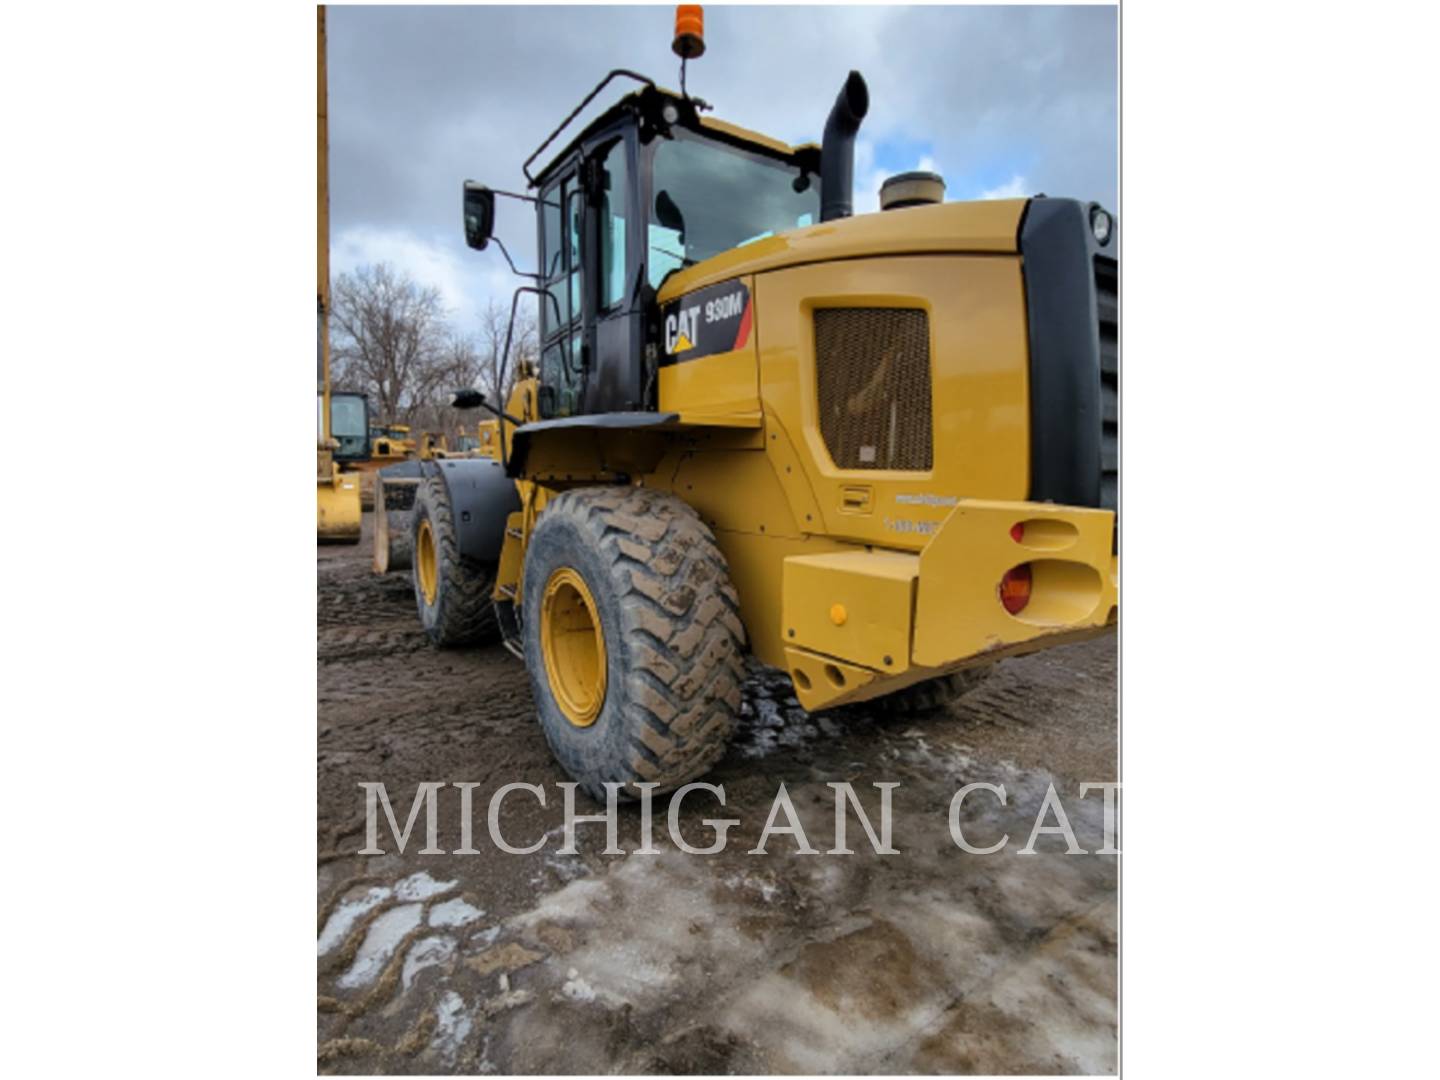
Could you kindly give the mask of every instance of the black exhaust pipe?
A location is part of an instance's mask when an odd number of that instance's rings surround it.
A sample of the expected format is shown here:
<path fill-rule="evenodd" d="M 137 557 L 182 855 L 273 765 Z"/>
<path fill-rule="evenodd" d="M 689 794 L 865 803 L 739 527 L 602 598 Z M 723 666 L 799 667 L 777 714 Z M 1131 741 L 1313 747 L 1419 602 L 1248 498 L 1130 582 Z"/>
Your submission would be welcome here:
<path fill-rule="evenodd" d="M 821 170 L 821 220 L 826 221 L 851 216 L 853 212 L 853 181 L 855 136 L 868 110 L 868 87 L 859 72 L 852 70 L 838 95 L 825 126 L 822 145 Z"/>

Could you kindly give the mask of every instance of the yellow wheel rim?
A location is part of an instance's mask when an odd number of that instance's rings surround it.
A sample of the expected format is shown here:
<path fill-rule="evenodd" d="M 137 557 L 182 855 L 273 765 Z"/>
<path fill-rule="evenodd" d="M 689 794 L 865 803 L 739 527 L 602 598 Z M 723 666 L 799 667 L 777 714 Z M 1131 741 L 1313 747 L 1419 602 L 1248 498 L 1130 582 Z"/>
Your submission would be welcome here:
<path fill-rule="evenodd" d="M 436 549 L 433 532 L 429 520 L 422 517 L 417 533 L 415 559 L 421 590 L 427 605 L 434 605 L 438 591 L 438 578 Z"/>
<path fill-rule="evenodd" d="M 553 572 L 545 585 L 540 612 L 540 642 L 549 685 L 557 703 L 570 723 L 578 727 L 589 727 L 598 716 L 605 699 L 607 675 L 606 650 L 602 628 L 593 596 L 579 573 L 568 567 L 560 567 Z"/>

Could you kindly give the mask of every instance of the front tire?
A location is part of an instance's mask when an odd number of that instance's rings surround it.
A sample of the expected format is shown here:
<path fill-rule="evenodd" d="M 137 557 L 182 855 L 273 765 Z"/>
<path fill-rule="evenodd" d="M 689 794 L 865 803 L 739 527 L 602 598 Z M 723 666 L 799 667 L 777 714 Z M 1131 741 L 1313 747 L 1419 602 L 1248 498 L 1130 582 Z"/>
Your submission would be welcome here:
<path fill-rule="evenodd" d="M 495 566 L 472 563 L 460 555 L 454 519 L 444 481 L 438 476 L 425 477 L 418 489 L 411 525 L 412 577 L 421 624 L 433 644 L 442 647 L 483 643 L 498 639 L 498 624 L 492 596 L 495 580 Z"/>
<path fill-rule="evenodd" d="M 590 795 L 603 800 L 606 781 L 622 784 L 627 794 L 639 794 L 630 784 L 653 781 L 659 793 L 675 789 L 709 769 L 723 756 L 741 706 L 745 636 L 736 593 L 713 535 L 692 508 L 673 495 L 647 488 L 583 488 L 563 493 L 546 505 L 527 547 L 523 609 L 524 649 L 541 726 L 557 761 Z"/>

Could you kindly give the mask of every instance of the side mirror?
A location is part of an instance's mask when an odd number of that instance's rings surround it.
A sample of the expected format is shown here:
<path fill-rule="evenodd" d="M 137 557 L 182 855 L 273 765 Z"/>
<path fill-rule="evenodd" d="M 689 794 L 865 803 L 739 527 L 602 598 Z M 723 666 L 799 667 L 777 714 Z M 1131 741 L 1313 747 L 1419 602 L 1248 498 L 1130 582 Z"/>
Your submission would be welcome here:
<path fill-rule="evenodd" d="M 468 246 L 476 250 L 484 250 L 493 236 L 495 203 L 495 194 L 489 188 L 472 181 L 465 181 L 463 189 L 463 211 L 466 241 Z"/>

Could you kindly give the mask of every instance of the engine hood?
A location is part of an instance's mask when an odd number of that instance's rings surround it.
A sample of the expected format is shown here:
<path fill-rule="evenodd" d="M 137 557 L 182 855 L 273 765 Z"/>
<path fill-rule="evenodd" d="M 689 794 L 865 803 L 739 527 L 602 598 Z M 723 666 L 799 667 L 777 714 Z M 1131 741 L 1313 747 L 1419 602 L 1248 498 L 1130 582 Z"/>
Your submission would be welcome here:
<path fill-rule="evenodd" d="M 945 203 L 858 215 L 792 230 L 732 249 L 669 276 L 657 298 L 663 303 L 703 287 L 747 275 L 806 264 L 873 256 L 954 253 L 1018 253 L 1018 230 L 1028 199 L 1019 199 Z"/>

